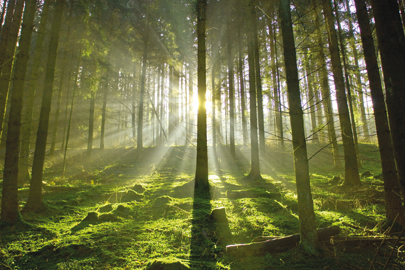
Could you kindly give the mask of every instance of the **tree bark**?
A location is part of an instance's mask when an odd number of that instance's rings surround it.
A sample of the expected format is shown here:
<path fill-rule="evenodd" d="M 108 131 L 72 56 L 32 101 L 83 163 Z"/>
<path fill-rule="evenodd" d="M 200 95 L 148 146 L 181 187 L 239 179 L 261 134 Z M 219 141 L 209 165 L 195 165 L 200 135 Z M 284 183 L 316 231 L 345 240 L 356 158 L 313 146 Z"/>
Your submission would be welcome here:
<path fill-rule="evenodd" d="M 256 87 L 257 101 L 257 105 L 258 115 L 257 113 L 258 121 L 258 127 L 259 139 L 260 151 L 265 154 L 265 139 L 264 124 L 263 101 L 262 87 L 261 76 L 260 64 L 259 45 L 258 39 L 257 20 L 256 11 L 255 7 L 251 10 L 252 21 L 253 41 L 254 51 L 255 63 Z"/>
<path fill-rule="evenodd" d="M 290 0 L 280 0 L 280 7 L 279 12 L 281 20 L 281 24 L 284 49 L 284 57 L 285 63 L 290 117 L 292 134 L 292 140 L 294 152 L 294 162 L 298 202 L 300 229 L 300 243 L 307 252 L 314 252 L 318 242 L 318 238 L 316 230 L 315 216 L 313 208 L 313 202 L 311 193 L 306 143 L 304 128 L 303 113 L 301 103 L 296 55 L 290 9 Z"/>
<path fill-rule="evenodd" d="M 235 109 L 234 102 L 235 104 L 234 97 L 234 79 L 233 60 L 232 45 L 231 32 L 229 28 L 228 33 L 227 53 L 228 63 L 229 87 L 229 102 L 230 124 L 230 152 L 233 159 L 235 159 L 235 129 L 234 131 L 235 123 Z"/>
<path fill-rule="evenodd" d="M 9 92 L 10 82 L 14 60 L 18 37 L 19 32 L 21 24 L 21 20 L 25 0 L 17 0 L 13 17 L 11 28 L 9 34 L 9 40 L 8 38 L 7 43 L 4 60 L 0 62 L 0 118 L 0 137 L 2 137 L 3 126 L 5 117 L 5 111 Z"/>
<path fill-rule="evenodd" d="M 329 44 L 329 48 L 331 56 L 336 93 L 336 97 L 338 106 L 339 117 L 344 150 L 345 164 L 345 178 L 344 185 L 349 186 L 356 186 L 361 185 L 359 175 L 357 161 L 353 138 L 346 96 L 341 62 L 340 58 L 336 32 L 335 27 L 335 23 L 330 0 L 322 0 L 323 7 L 327 23 Z"/>
<path fill-rule="evenodd" d="M 329 84 L 328 72 L 325 59 L 325 54 L 323 48 L 322 34 L 319 22 L 319 14 L 315 11 L 315 25 L 317 32 L 317 41 L 319 49 L 318 58 L 318 65 L 321 70 L 321 90 L 323 103 L 326 116 L 327 120 L 328 132 L 329 143 L 332 144 L 332 153 L 335 169 L 342 169 L 336 135 L 333 113 L 333 109 L 331 99 L 331 93 L 330 89 Z M 317 9 L 315 1 L 312 2 L 313 6 L 317 12 Z"/>
<path fill-rule="evenodd" d="M 142 65 L 142 71 L 140 87 L 139 107 L 138 110 L 138 120 L 137 141 L 137 149 L 143 149 L 143 134 L 144 102 L 145 89 L 146 79 L 146 70 L 147 66 L 148 50 L 148 15 L 145 16 L 147 16 L 146 20 L 146 24 L 145 31 L 143 52 Z"/>
<path fill-rule="evenodd" d="M 195 187 L 197 188 L 208 189 L 209 185 L 208 178 L 208 162 L 207 139 L 207 134 L 206 111 L 205 105 L 206 101 L 206 44 L 205 40 L 206 26 L 206 12 L 207 0 L 197 0 L 197 26 L 198 48 L 198 97 L 199 101 L 197 123 L 197 156 L 195 180 Z"/>
<path fill-rule="evenodd" d="M 405 195 L 405 122 L 403 118 L 405 114 L 405 93 L 404 89 L 405 81 L 405 43 L 403 29 L 399 15 L 398 5 L 396 0 L 391 0 L 381 1 L 371 0 L 371 4 L 373 10 L 376 28 L 378 44 L 380 49 L 383 72 L 386 91 L 386 98 L 391 134 L 398 173 L 398 177 L 403 191 Z"/>
<path fill-rule="evenodd" d="M 245 94 L 244 79 L 243 66 L 244 66 L 241 48 L 240 43 L 241 43 L 241 39 L 240 34 L 241 30 L 239 27 L 238 34 L 238 41 L 239 39 L 238 46 L 238 52 L 239 56 L 238 63 L 238 68 L 240 84 L 240 97 L 241 109 L 242 127 L 243 145 L 247 145 L 248 136 L 247 131 L 246 110 Z"/>
<path fill-rule="evenodd" d="M 248 51 L 249 73 L 249 83 L 250 105 L 250 119 L 251 131 L 250 129 L 251 137 L 251 170 L 246 179 L 253 180 L 257 180 L 262 178 L 260 172 L 259 147 L 258 137 L 257 122 L 256 90 L 255 60 L 254 53 L 254 35 L 257 35 L 253 30 L 253 26 L 254 10 L 255 6 L 254 5 L 253 0 L 250 0 L 248 11 L 252 13 L 250 15 L 248 18 L 248 22 L 249 26 L 248 31 Z"/>
<path fill-rule="evenodd" d="M 17 223 L 19 216 L 18 211 L 19 206 L 18 197 L 18 168 L 19 158 L 20 138 L 21 116 L 23 104 L 23 99 L 26 73 L 31 41 L 34 20 L 36 8 L 36 0 L 28 0 L 24 12 L 24 18 L 22 26 L 21 38 L 19 44 L 19 53 L 16 61 L 13 79 L 13 93 L 11 97 L 10 118 L 9 117 L 6 148 L 1 203 L 1 221 L 12 224 Z"/>
<path fill-rule="evenodd" d="M 305 68 L 305 72 L 307 79 L 308 95 L 309 93 L 308 99 L 309 97 L 309 109 L 310 113 L 311 123 L 312 131 L 311 129 L 312 138 L 312 142 L 315 143 L 319 143 L 319 139 L 317 127 L 317 121 L 315 113 L 315 100 L 316 100 L 314 92 L 313 83 L 313 76 L 311 73 L 310 64 L 310 60 L 308 56 L 310 52 L 309 48 L 307 48 L 305 53 L 304 54 Z"/>
<path fill-rule="evenodd" d="M 90 101 L 89 120 L 88 138 L 87 145 L 87 155 L 90 159 L 92 155 L 93 143 L 94 124 L 94 118 L 95 100 L 95 92 L 93 91 L 91 91 L 90 96 Z"/>
<path fill-rule="evenodd" d="M 283 250 L 293 247 L 299 242 L 301 238 L 301 234 L 296 234 L 294 235 L 286 236 L 284 237 L 267 240 L 263 242 L 256 242 L 245 244 L 228 245 L 226 248 L 228 254 L 232 256 L 245 257 L 252 256 L 263 255 L 267 253 L 272 252 Z M 316 232 L 320 241 L 328 241 L 331 237 L 340 234 L 340 228 L 336 226 L 331 227 L 318 229 Z"/>
<path fill-rule="evenodd" d="M 32 69 L 29 80 L 27 82 L 27 90 L 25 106 L 23 116 L 23 123 L 21 127 L 21 145 L 19 165 L 19 182 L 22 182 L 24 180 L 29 180 L 29 163 L 30 147 L 32 124 L 32 116 L 33 112 L 36 93 L 37 84 L 39 76 L 39 72 L 41 64 L 41 55 L 43 51 L 43 44 L 48 17 L 49 12 L 50 0 L 46 0 L 43 5 L 40 23 L 35 47 L 35 51 L 32 65 Z"/>
<path fill-rule="evenodd" d="M 45 206 L 42 197 L 42 178 L 48 132 L 49 117 L 51 106 L 54 78 L 55 65 L 61 25 L 65 3 L 65 0 L 58 0 L 56 3 L 56 7 L 52 24 L 48 57 L 45 73 L 45 79 L 40 116 L 37 135 L 32 172 L 32 177 L 28 199 L 23 211 L 31 211 L 42 210 Z"/>

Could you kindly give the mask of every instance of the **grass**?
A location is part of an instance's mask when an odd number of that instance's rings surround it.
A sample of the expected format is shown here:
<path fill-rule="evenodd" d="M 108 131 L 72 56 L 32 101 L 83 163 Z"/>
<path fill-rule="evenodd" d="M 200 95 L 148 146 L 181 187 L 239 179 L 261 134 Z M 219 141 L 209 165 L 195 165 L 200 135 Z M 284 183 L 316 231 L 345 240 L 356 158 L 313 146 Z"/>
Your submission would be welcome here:
<path fill-rule="evenodd" d="M 197 269 L 367 269 L 375 254 L 376 246 L 322 243 L 319 256 L 310 257 L 296 247 L 287 251 L 259 256 L 235 258 L 228 256 L 224 249 L 227 244 L 250 242 L 256 236 L 281 236 L 299 233 L 299 225 L 292 156 L 273 146 L 268 148 L 261 164 L 264 182 L 244 183 L 243 176 L 249 172 L 248 149 L 238 146 L 236 163 L 230 160 L 225 147 L 218 147 L 218 162 L 210 161 L 211 197 L 199 192 L 194 193 L 190 182 L 193 178 L 195 166 L 195 153 L 193 149 L 179 146 L 165 149 L 147 148 L 141 153 L 134 149 L 109 149 L 96 151 L 90 163 L 82 151 L 68 161 L 67 179 L 60 179 L 61 164 L 54 161 L 48 163 L 45 173 L 44 197 L 51 209 L 46 213 L 24 216 L 25 223 L 20 223 L 13 227 L 2 227 L 0 231 L 0 269 L 146 269 L 169 261 L 175 269 L 189 268 Z M 347 223 L 373 231 L 378 235 L 384 221 L 383 186 L 381 181 L 372 177 L 381 174 L 377 146 L 370 144 L 360 144 L 360 151 L 364 162 L 360 173 L 370 170 L 371 176 L 362 179 L 362 185 L 359 189 L 348 190 L 331 182 L 331 178 L 344 172 L 333 169 L 330 154 L 321 152 L 310 161 L 312 190 L 317 226 L 322 227 L 337 225 L 341 227 L 341 236 L 365 235 L 365 231 L 343 225 Z M 212 209 L 225 207 L 228 220 L 226 227 L 209 219 Z M 391 251 L 389 245 L 383 245 L 374 265 L 375 269 L 381 269 Z M 397 248 L 389 269 L 398 269 L 405 267 L 403 250 Z M 22 186 L 19 192 L 21 207 L 25 203 L 28 193 L 27 186 Z M 231 192 L 243 192 L 240 197 L 231 199 L 226 196 Z M 309 156 L 320 148 L 316 145 L 309 145 Z"/>

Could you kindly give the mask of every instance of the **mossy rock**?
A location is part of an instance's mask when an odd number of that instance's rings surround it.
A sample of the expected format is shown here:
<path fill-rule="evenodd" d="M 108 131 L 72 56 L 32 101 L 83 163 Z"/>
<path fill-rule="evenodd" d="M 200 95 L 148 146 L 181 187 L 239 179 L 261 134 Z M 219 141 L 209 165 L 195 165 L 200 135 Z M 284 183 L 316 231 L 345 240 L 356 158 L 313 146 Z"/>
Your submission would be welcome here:
<path fill-rule="evenodd" d="M 85 218 L 83 220 L 84 223 L 85 221 L 88 222 L 93 223 L 98 221 L 98 213 L 96 212 L 89 212 Z"/>
<path fill-rule="evenodd" d="M 111 204 L 108 204 L 104 206 L 99 208 L 99 212 L 106 213 L 104 212 L 109 212 L 113 210 L 113 208 Z"/>
<path fill-rule="evenodd" d="M 123 202 L 140 201 L 144 198 L 144 196 L 132 190 L 128 190 L 128 192 L 122 197 L 121 201 Z"/>
<path fill-rule="evenodd" d="M 129 212 L 130 212 L 131 209 L 123 205 L 119 205 L 115 210 L 114 213 L 119 214 L 125 214 Z"/>
<path fill-rule="evenodd" d="M 135 184 L 131 189 L 136 192 L 138 193 L 142 193 L 146 190 L 143 186 L 139 184 Z"/>
<path fill-rule="evenodd" d="M 114 214 L 103 214 L 98 217 L 98 221 L 101 223 L 106 222 L 119 222 L 122 220 L 119 217 Z"/>
<path fill-rule="evenodd" d="M 362 172 L 361 177 L 362 177 L 366 178 L 372 176 L 372 173 L 369 171 L 367 171 L 363 173 Z"/>
<path fill-rule="evenodd" d="M 150 265 L 145 269 L 150 270 L 188 270 L 190 269 L 189 266 L 188 266 L 179 260 L 175 259 L 169 260 L 163 260 L 160 259 L 153 261 L 151 265 Z"/>
<path fill-rule="evenodd" d="M 154 202 L 153 203 L 153 207 L 157 208 L 160 207 L 166 206 L 172 199 L 171 197 L 167 196 L 162 196 L 157 198 L 156 198 Z"/>
<path fill-rule="evenodd" d="M 223 223 L 228 223 L 228 218 L 227 220 L 226 212 L 224 207 L 220 207 L 220 208 L 213 209 L 210 216 L 211 218 L 214 222 Z"/>

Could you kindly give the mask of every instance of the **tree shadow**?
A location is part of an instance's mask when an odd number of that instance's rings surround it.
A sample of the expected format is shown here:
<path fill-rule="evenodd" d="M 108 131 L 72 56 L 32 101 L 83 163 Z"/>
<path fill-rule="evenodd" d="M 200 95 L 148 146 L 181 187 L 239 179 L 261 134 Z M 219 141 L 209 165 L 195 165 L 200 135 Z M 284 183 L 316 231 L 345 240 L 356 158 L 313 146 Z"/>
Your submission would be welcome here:
<path fill-rule="evenodd" d="M 192 219 L 190 253 L 190 263 L 191 269 L 210 269 L 215 266 L 218 255 L 226 246 L 227 242 L 223 240 L 229 236 L 229 235 L 225 235 L 224 231 L 218 230 L 218 225 L 212 217 L 211 213 L 212 211 L 212 207 L 210 199 L 210 187 L 205 188 L 195 188 L 194 197 Z M 228 228 L 228 233 L 230 234 L 229 225 L 227 224 L 222 224 L 222 228 Z"/>

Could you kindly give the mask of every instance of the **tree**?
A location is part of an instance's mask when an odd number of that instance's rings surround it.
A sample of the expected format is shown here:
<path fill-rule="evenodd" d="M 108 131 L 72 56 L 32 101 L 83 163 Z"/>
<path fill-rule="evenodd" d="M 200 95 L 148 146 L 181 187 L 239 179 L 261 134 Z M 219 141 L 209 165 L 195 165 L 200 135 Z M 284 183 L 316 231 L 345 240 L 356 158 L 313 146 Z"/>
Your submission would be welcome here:
<path fill-rule="evenodd" d="M 336 91 L 336 95 L 338 106 L 339 117 L 341 129 L 344 151 L 345 163 L 345 180 L 344 185 L 349 186 L 356 186 L 360 185 L 360 181 L 357 162 L 356 153 L 354 145 L 349 113 L 346 96 L 341 62 L 339 52 L 335 23 L 330 0 L 322 0 L 322 3 L 327 24 L 329 44 L 329 48 L 331 55 L 333 73 Z"/>
<path fill-rule="evenodd" d="M 65 0 L 57 0 L 55 4 L 56 6 L 52 26 L 48 56 L 45 73 L 45 79 L 40 116 L 37 135 L 32 172 L 32 177 L 28 199 L 23 211 L 40 211 L 46 209 L 42 197 L 42 179 L 48 130 L 49 119 L 53 89 L 55 65 L 61 25 L 65 3 Z"/>
<path fill-rule="evenodd" d="M 391 0 L 381 1 L 371 0 L 377 34 L 377 38 L 380 51 L 386 91 L 386 100 L 389 119 L 389 123 L 391 130 L 391 135 L 394 148 L 394 152 L 398 173 L 398 179 L 405 194 L 405 122 L 403 118 L 405 114 L 405 92 L 403 88 L 405 84 L 405 40 L 397 3 L 397 0 Z"/>
<path fill-rule="evenodd" d="M 41 62 L 41 56 L 43 49 L 43 43 L 45 35 L 45 30 L 47 23 L 49 11 L 49 7 L 51 2 L 50 0 L 46 0 L 43 5 L 42 9 L 41 18 L 36 41 L 35 47 L 35 51 L 32 62 L 32 68 L 29 79 L 27 82 L 27 89 L 26 100 L 24 108 L 23 119 L 23 123 L 21 127 L 21 145 L 19 165 L 19 182 L 30 179 L 29 173 L 29 169 L 30 141 L 32 126 L 32 118 L 34 106 L 37 84 L 38 81 Z"/>
<path fill-rule="evenodd" d="M 286 71 L 287 84 L 289 107 L 294 154 L 294 162 L 296 181 L 298 200 L 298 207 L 300 226 L 300 243 L 307 252 L 311 253 L 315 253 L 315 249 L 318 243 L 318 239 L 316 231 L 315 217 L 311 192 L 309 174 L 309 169 L 307 155 L 306 143 L 304 131 L 303 113 L 301 103 L 297 66 L 296 52 L 295 51 L 294 40 L 290 10 L 290 0 L 281 0 L 279 11 L 281 22 L 282 33 L 284 48 L 284 55 Z"/>
<path fill-rule="evenodd" d="M 253 27 L 255 15 L 255 10 L 254 0 L 250 0 L 249 5 L 248 12 L 250 12 L 250 16 L 247 18 L 249 27 L 248 28 L 248 51 L 249 73 L 249 83 L 250 105 L 250 123 L 251 127 L 250 131 L 251 135 L 251 170 L 246 179 L 253 180 L 257 180 L 262 178 L 260 172 L 259 145 L 258 138 L 257 117 L 256 94 L 256 78 L 255 71 L 254 42 L 254 37 L 257 33 L 253 31 Z"/>
<path fill-rule="evenodd" d="M 29 56 L 34 18 L 36 9 L 36 0 L 28 0 L 25 7 L 24 16 L 21 33 L 21 38 L 19 42 L 19 52 L 17 57 L 13 79 L 13 92 L 11 98 L 10 116 L 8 124 L 8 128 L 6 148 L 1 206 L 1 221 L 12 224 L 17 222 L 19 217 L 18 212 L 19 205 L 18 200 L 18 169 L 19 159 L 20 137 L 21 117 L 26 73 Z"/>
<path fill-rule="evenodd" d="M 197 159 L 195 179 L 195 184 L 196 188 L 201 188 L 205 189 L 209 187 L 208 176 L 208 162 L 207 139 L 206 106 L 205 108 L 206 98 L 206 46 L 205 42 L 206 22 L 206 8 L 207 4 L 206 0 L 197 0 L 197 28 L 198 50 L 198 97 L 199 103 L 198 107 L 197 128 Z"/>
<path fill-rule="evenodd" d="M 399 212 L 399 214 L 397 219 L 400 224 L 404 225 L 405 220 L 404 215 L 404 210 L 401 201 L 401 197 L 397 195 L 397 190 L 399 189 L 399 185 L 390 131 L 382 87 L 377 59 L 375 52 L 374 42 L 366 5 L 364 0 L 355 0 L 358 21 L 361 33 L 361 38 L 364 50 L 364 55 L 368 76 L 370 83 L 370 90 L 372 98 L 376 126 L 378 143 L 381 159 L 382 171 L 384 182 L 386 213 L 386 218 L 389 220 L 394 220 Z"/>

